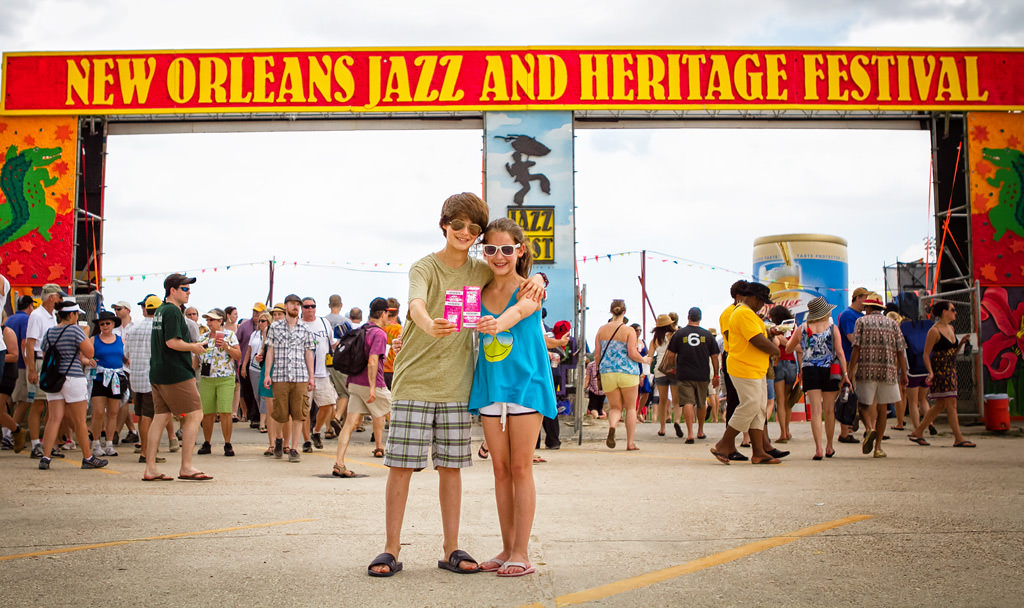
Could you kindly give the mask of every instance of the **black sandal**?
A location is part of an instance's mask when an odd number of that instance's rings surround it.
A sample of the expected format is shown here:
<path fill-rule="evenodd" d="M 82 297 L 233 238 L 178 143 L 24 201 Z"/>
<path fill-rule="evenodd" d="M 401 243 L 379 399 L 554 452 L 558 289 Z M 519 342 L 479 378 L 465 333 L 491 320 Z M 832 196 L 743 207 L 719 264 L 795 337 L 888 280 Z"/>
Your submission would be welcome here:
<path fill-rule="evenodd" d="M 379 577 L 390 577 L 402 570 L 403 566 L 401 562 L 397 562 L 395 556 L 389 553 L 382 553 L 375 558 L 368 567 L 367 571 L 370 576 Z M 372 570 L 373 566 L 385 565 L 389 568 L 389 572 L 377 572 Z"/>
<path fill-rule="evenodd" d="M 489 451 L 482 443 L 478 451 L 478 457 L 485 460 L 488 459 Z"/>

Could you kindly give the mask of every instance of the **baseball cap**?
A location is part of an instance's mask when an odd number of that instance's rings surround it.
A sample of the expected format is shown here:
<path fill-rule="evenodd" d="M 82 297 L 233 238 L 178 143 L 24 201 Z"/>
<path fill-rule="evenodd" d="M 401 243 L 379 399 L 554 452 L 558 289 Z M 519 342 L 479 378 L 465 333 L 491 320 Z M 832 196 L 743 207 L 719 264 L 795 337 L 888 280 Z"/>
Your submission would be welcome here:
<path fill-rule="evenodd" d="M 19 310 L 24 310 L 30 306 L 34 306 L 34 298 L 29 295 L 24 295 L 19 298 L 17 305 Z"/>
<path fill-rule="evenodd" d="M 183 285 L 191 284 L 196 282 L 196 277 L 189 277 L 180 273 L 174 273 L 167 276 L 164 281 L 164 287 L 166 291 L 173 288 L 178 288 Z"/>
<path fill-rule="evenodd" d="M 851 301 L 861 296 L 868 295 L 871 293 L 869 290 L 863 287 L 856 287 L 851 294 Z"/>
<path fill-rule="evenodd" d="M 287 295 L 284 300 L 284 304 L 292 301 L 301 303 L 302 299 L 298 296 L 296 294 L 292 293 Z"/>
<path fill-rule="evenodd" d="M 252 310 L 258 312 L 265 312 L 267 309 L 267 305 L 261 302 L 257 302 L 253 305 Z"/>
<path fill-rule="evenodd" d="M 49 295 L 54 294 L 60 295 L 62 297 L 70 297 L 63 290 L 59 285 L 52 283 L 47 283 L 42 288 L 41 294 L 44 298 Z"/>
<path fill-rule="evenodd" d="M 388 311 L 388 303 L 386 299 L 381 297 L 375 297 L 371 302 L 369 308 L 370 313 Z"/>
<path fill-rule="evenodd" d="M 160 307 L 164 302 L 156 295 L 151 294 L 146 297 L 144 301 L 139 303 L 142 305 L 148 310 L 154 310 Z"/>
<path fill-rule="evenodd" d="M 112 305 L 114 307 L 118 307 L 131 309 L 131 305 L 127 302 L 123 300 L 121 300 Z"/>

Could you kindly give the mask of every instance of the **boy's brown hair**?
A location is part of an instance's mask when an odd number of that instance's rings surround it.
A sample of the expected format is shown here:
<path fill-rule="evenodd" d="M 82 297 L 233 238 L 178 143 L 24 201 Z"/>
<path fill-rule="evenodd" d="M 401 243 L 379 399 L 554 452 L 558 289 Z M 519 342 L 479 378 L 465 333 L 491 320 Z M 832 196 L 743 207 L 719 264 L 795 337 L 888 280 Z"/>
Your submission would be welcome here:
<path fill-rule="evenodd" d="M 468 221 L 481 227 L 481 231 L 487 225 L 489 217 L 489 209 L 486 203 L 474 193 L 464 192 L 447 198 L 442 207 L 441 216 L 439 224 L 443 234 L 445 234 L 445 225 L 457 218 L 462 217 L 468 218 Z"/>

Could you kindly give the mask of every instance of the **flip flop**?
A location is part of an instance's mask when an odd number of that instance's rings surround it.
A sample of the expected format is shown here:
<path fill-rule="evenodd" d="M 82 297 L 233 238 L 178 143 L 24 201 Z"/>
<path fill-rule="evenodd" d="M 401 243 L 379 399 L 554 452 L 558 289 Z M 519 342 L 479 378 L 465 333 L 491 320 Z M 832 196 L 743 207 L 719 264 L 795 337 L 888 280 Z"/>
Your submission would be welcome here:
<path fill-rule="evenodd" d="M 479 570 L 483 572 L 495 572 L 499 570 L 504 566 L 506 562 L 496 557 L 494 557 L 480 564 Z M 492 567 L 487 564 L 496 564 Z"/>
<path fill-rule="evenodd" d="M 966 448 L 973 448 L 977 446 L 973 442 L 965 441 L 954 443 L 953 447 Z"/>
<path fill-rule="evenodd" d="M 532 565 L 520 562 L 506 562 L 504 565 L 505 570 L 498 570 L 497 576 L 502 577 L 518 577 L 534 573 L 535 569 Z M 510 567 L 518 567 L 523 569 L 519 572 L 511 573 L 506 570 Z"/>
<path fill-rule="evenodd" d="M 931 444 L 922 437 L 917 437 L 913 435 L 908 435 L 908 439 L 913 442 L 917 443 L 919 445 L 924 446 L 928 446 Z"/>
<path fill-rule="evenodd" d="M 488 458 L 489 454 L 489 450 L 485 448 L 483 444 L 482 443 L 480 447 L 478 450 L 478 457 L 485 460 Z"/>
<path fill-rule="evenodd" d="M 213 477 L 202 472 L 196 472 L 196 473 L 185 475 L 179 475 L 177 479 L 198 481 L 212 480 Z"/>
<path fill-rule="evenodd" d="M 780 464 L 783 462 L 779 459 L 775 458 L 769 458 L 762 460 L 756 460 L 752 459 L 750 460 L 751 464 L 757 465 L 776 464 Z"/>
<path fill-rule="evenodd" d="M 403 566 L 402 562 L 397 562 L 395 556 L 389 553 L 382 553 L 375 558 L 367 568 L 368 575 L 375 577 L 390 577 L 402 570 Z M 389 572 L 377 572 L 372 570 L 372 567 L 382 565 L 388 566 Z"/>
<path fill-rule="evenodd" d="M 380 448 L 377 448 L 373 450 L 372 455 L 376 458 L 383 458 L 384 456 L 384 450 Z"/>
<path fill-rule="evenodd" d="M 726 456 L 718 452 L 716 448 L 712 447 L 710 451 L 717 460 L 723 464 L 728 465 L 730 464 L 730 459 Z"/>
<path fill-rule="evenodd" d="M 541 463 L 545 463 L 548 461 L 542 457 L 536 454 L 533 458 L 533 463 L 537 464 Z"/>
<path fill-rule="evenodd" d="M 143 477 L 142 481 L 146 482 L 163 481 L 173 481 L 175 480 L 171 477 L 161 473 L 154 477 Z"/>
<path fill-rule="evenodd" d="M 631 447 L 627 446 L 627 451 L 639 451 L 639 447 L 638 447 L 634 445 L 634 446 Z"/>
<path fill-rule="evenodd" d="M 447 560 L 438 560 L 438 568 L 461 574 L 470 574 L 480 572 L 479 563 L 466 552 L 460 549 L 456 549 L 449 555 Z M 463 561 L 468 561 L 477 564 L 478 568 L 468 569 L 463 569 L 458 566 Z"/>
<path fill-rule="evenodd" d="M 707 436 L 704 434 L 699 433 L 697 436 L 697 439 L 706 439 Z"/>

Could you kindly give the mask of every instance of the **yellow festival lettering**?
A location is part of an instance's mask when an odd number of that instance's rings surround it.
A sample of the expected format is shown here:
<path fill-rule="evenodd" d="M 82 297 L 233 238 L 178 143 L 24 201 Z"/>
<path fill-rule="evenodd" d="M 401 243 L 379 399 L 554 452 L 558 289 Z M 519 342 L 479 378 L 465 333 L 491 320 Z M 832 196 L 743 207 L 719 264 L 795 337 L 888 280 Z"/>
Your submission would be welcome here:
<path fill-rule="evenodd" d="M 83 53 L 78 54 L 26 53 L 5 55 L 3 78 L 7 94 L 0 109 L 8 113 L 161 113 L 331 110 L 348 111 L 390 111 L 411 108 L 425 111 L 456 108 L 499 109 L 503 107 L 560 108 L 691 108 L 910 107 L 927 108 L 988 107 L 1024 109 L 1024 54 L 1019 49 L 963 52 L 952 50 L 788 49 L 549 49 L 509 50 L 374 50 L 242 51 Z M 55 73 L 64 78 L 42 79 L 36 75 Z"/>

